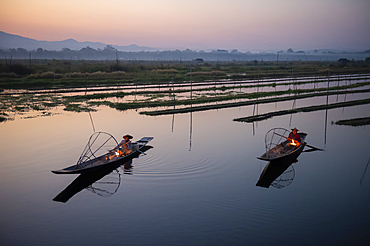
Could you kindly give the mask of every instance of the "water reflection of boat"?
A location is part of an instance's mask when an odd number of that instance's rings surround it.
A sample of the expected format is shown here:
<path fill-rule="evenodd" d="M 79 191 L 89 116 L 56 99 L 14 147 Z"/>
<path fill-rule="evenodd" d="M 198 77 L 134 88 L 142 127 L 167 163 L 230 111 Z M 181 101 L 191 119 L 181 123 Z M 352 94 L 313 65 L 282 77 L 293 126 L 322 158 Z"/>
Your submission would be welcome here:
<path fill-rule="evenodd" d="M 294 140 L 288 138 L 289 134 L 289 131 L 283 128 L 273 128 L 266 133 L 265 139 L 265 143 L 266 151 L 264 154 L 257 158 L 261 160 L 268 161 L 283 161 L 287 159 L 296 159 L 301 153 L 306 145 L 305 139 L 307 135 L 306 133 L 298 133 L 301 138 L 301 143 Z"/>
<path fill-rule="evenodd" d="M 117 167 L 118 166 L 112 166 L 108 167 L 105 167 L 98 170 L 93 171 L 79 175 L 76 179 L 61 192 L 52 200 L 65 203 L 66 202 L 73 196 L 79 192 L 86 188 L 92 188 L 89 190 L 93 190 L 92 185 L 93 184 L 97 181 L 101 179 L 114 171 Z M 119 177 L 116 188 L 115 188 L 113 193 L 115 193 L 118 189 L 120 182 L 120 175 Z"/>
<path fill-rule="evenodd" d="M 300 153 L 296 152 L 293 156 L 293 154 L 283 159 L 268 162 L 261 174 L 256 186 L 267 188 L 271 185 L 277 188 L 282 188 L 288 185 L 293 181 L 295 174 L 294 169 L 292 165 L 296 160 Z"/>
<path fill-rule="evenodd" d="M 101 132 L 97 132 L 92 134 L 88 142 L 77 163 L 77 164 L 71 166 L 60 170 L 52 171 L 53 173 L 58 174 L 72 174 L 89 172 L 93 170 L 100 169 L 109 166 L 120 165 L 130 160 L 133 158 L 137 157 L 148 149 L 146 145 L 154 138 L 152 137 L 144 137 L 137 141 L 132 144 L 132 150 L 129 154 L 125 154 L 117 147 L 118 143 L 115 138 L 111 135 L 107 133 Z M 100 155 L 99 152 L 108 152 Z M 108 151 L 104 150 L 108 148 Z"/>
<path fill-rule="evenodd" d="M 118 189 L 120 185 L 121 177 L 121 173 L 117 170 L 120 166 L 124 166 L 124 174 L 131 174 L 132 163 L 132 159 L 124 163 L 120 162 L 115 162 L 110 165 L 106 165 L 98 169 L 94 169 L 88 172 L 81 173 L 76 179 L 54 198 L 53 201 L 61 202 L 65 203 L 72 197 L 76 194 L 84 189 L 86 189 L 100 196 L 107 197 L 113 195 Z M 146 146 L 141 149 L 143 153 L 144 152 L 153 147 L 150 146 Z"/>

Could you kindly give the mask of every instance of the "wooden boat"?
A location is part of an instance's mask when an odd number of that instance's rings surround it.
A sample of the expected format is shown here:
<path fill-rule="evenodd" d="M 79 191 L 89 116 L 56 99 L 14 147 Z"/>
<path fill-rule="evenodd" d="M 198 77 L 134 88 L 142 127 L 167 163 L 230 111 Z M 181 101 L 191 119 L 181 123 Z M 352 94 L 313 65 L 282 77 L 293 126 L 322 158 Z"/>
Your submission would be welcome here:
<path fill-rule="evenodd" d="M 295 163 L 299 155 L 301 154 L 304 147 L 300 148 L 298 148 L 290 154 L 280 158 L 278 158 L 268 162 L 265 167 L 261 174 L 256 186 L 264 187 L 265 188 L 269 188 L 272 183 L 276 183 L 276 181 L 280 176 L 284 174 L 289 167 L 294 163 Z M 290 180 L 286 177 L 280 178 L 280 180 L 283 180 L 285 184 L 286 183 L 284 187 L 290 184 L 294 177 L 294 173 L 293 175 Z M 280 183 L 279 185 L 279 189 L 283 187 Z M 294 168 L 293 167 L 293 172 L 294 172 Z"/>
<path fill-rule="evenodd" d="M 265 141 L 266 147 L 266 151 L 264 154 L 257 158 L 261 160 L 268 161 L 283 161 L 286 159 L 291 159 L 295 160 L 302 152 L 306 144 L 305 139 L 307 135 L 306 133 L 298 133 L 301 138 L 301 143 L 297 143 L 297 142 L 288 138 L 289 131 L 283 128 L 273 128 L 266 133 Z"/>
<path fill-rule="evenodd" d="M 125 155 L 120 151 L 118 147 L 118 143 L 114 137 L 108 133 L 102 132 L 98 132 L 93 134 L 92 134 L 88 142 L 77 163 L 77 164 L 71 166 L 60 170 L 51 171 L 56 174 L 77 174 L 84 173 L 92 171 L 109 166 L 127 162 L 133 158 L 137 157 L 141 154 L 147 150 L 152 146 L 146 146 L 154 137 L 144 137 L 137 141 L 132 143 L 132 149 L 131 153 Z M 112 139 L 114 144 L 112 148 L 106 153 L 102 155 L 97 155 L 98 151 L 103 149 L 103 147 L 107 145 L 108 142 L 112 142 Z M 95 148 L 94 147 L 99 139 L 102 144 Z"/>

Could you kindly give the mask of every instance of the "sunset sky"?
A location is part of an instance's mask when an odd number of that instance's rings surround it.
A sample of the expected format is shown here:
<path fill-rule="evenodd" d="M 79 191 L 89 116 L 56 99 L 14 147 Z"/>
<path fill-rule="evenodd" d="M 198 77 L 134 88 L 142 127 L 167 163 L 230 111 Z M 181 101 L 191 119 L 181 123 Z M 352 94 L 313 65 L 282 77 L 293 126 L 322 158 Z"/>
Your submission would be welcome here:
<path fill-rule="evenodd" d="M 243 51 L 285 50 L 291 47 L 294 50 L 303 50 L 327 48 L 363 51 L 370 48 L 370 0 L 226 0 L 100 0 L 0 0 L 0 31 L 6 32 L 39 40 L 56 41 L 71 38 L 81 41 L 93 41 L 119 45 L 128 45 L 133 44 L 158 48 L 175 49 L 237 49 Z"/>

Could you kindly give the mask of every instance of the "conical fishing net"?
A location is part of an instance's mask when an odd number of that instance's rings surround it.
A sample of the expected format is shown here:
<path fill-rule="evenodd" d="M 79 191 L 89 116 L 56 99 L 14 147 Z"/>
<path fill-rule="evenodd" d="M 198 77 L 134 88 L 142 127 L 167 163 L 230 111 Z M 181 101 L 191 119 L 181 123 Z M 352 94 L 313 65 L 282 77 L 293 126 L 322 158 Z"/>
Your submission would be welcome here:
<path fill-rule="evenodd" d="M 286 129 L 282 128 L 273 128 L 267 132 L 265 136 L 265 144 L 266 152 L 270 151 L 272 149 L 276 146 L 287 140 L 288 137 L 290 132 Z"/>
<path fill-rule="evenodd" d="M 93 164 L 97 161 L 96 158 L 101 157 L 106 154 L 113 150 L 118 144 L 117 140 L 110 134 L 105 132 L 96 132 L 90 136 L 89 140 L 84 149 L 78 161 L 77 160 L 77 165 L 79 168 L 83 168 Z"/>
<path fill-rule="evenodd" d="M 272 182 L 271 186 L 272 186 L 278 189 L 281 189 L 291 184 L 295 176 L 295 170 L 293 166 L 291 164 L 281 175 Z"/>
<path fill-rule="evenodd" d="M 119 171 L 115 170 L 114 171 L 100 179 L 87 187 L 85 188 L 88 190 L 100 196 L 104 197 L 108 197 L 116 193 L 120 185 L 121 181 L 121 174 Z"/>

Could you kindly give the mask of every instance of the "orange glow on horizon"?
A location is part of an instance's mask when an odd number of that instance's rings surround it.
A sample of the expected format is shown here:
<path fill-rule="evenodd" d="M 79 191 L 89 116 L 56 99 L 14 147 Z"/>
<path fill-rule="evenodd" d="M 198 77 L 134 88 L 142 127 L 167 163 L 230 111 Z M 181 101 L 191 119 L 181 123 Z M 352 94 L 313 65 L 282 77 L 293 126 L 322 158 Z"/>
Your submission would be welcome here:
<path fill-rule="evenodd" d="M 370 3 L 366 1 L 358 1 L 355 6 L 350 0 L 343 0 L 340 4 L 335 0 L 305 2 L 285 0 L 277 1 L 272 0 L 258 1 L 250 1 L 232 0 L 226 2 L 205 0 L 174 1 L 166 0 L 151 1 L 145 0 L 129 0 L 125 1 L 113 0 L 106 1 L 94 0 L 57 0 L 53 1 L 39 0 L 3 0 L 0 4 L 0 30 L 6 32 L 40 40 L 54 41 L 72 38 L 78 41 L 93 41 L 121 45 L 135 44 L 149 46 L 184 46 L 197 44 L 210 47 L 265 47 L 274 46 L 295 49 L 302 46 L 312 46 L 312 49 L 319 48 L 319 42 L 330 44 L 334 42 L 353 43 L 353 37 L 359 37 L 358 43 L 365 44 L 370 37 L 369 33 L 364 31 L 369 20 L 366 9 L 370 8 Z M 352 37 L 351 42 L 347 41 L 348 37 Z"/>

